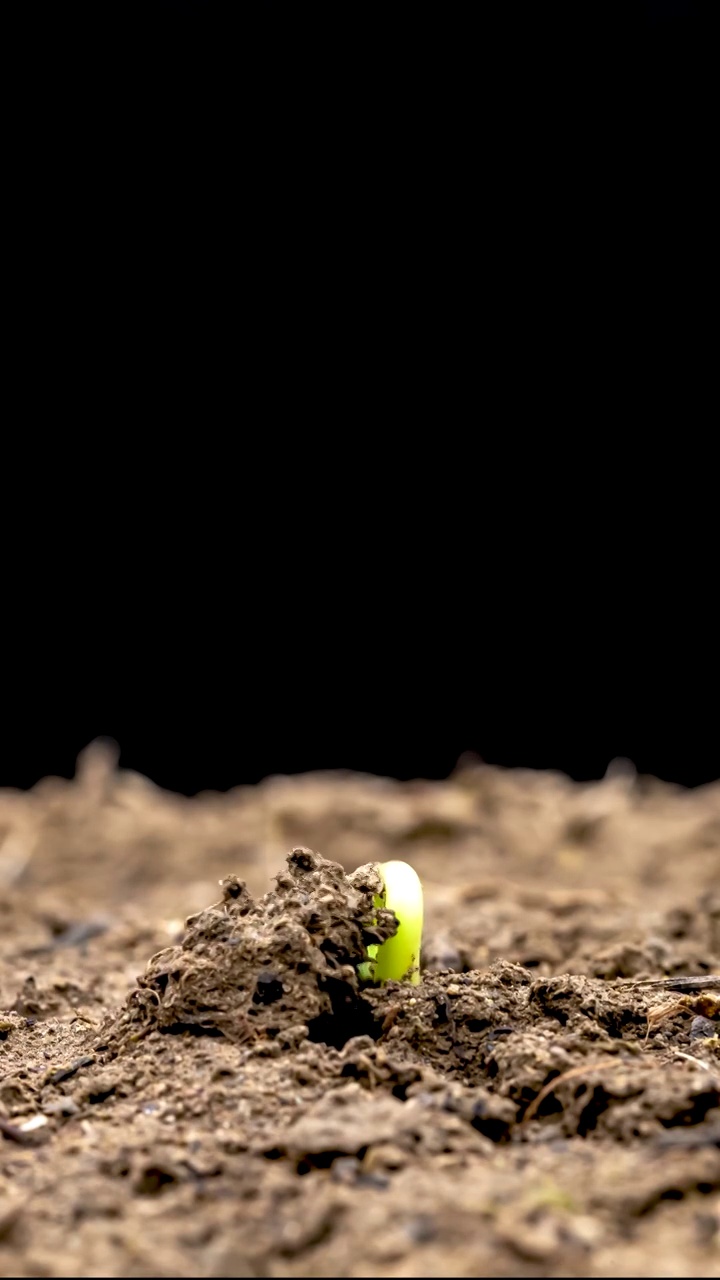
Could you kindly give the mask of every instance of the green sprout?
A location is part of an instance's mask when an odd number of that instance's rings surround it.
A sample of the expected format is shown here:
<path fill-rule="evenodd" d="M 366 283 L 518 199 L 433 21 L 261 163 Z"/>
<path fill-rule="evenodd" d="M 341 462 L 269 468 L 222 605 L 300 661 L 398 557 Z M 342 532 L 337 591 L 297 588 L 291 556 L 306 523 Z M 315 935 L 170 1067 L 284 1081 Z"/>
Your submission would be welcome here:
<path fill-rule="evenodd" d="M 423 892 L 420 880 L 414 869 L 404 861 L 393 860 L 377 864 L 376 868 L 383 882 L 384 893 L 374 896 L 374 907 L 392 910 L 399 921 L 396 934 L 382 943 L 367 946 L 369 961 L 358 967 L 361 978 L 379 983 L 394 980 L 405 980 L 416 986 L 420 980 L 420 951 L 423 923 Z"/>

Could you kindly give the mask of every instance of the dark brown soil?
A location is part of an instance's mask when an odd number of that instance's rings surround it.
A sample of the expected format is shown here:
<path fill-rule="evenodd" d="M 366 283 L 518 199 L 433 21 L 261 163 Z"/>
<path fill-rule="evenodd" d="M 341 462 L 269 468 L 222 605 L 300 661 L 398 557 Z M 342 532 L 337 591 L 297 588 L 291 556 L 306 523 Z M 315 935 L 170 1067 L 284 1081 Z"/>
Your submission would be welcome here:
<path fill-rule="evenodd" d="M 720 1276 L 720 989 L 720 794 L 720 784 L 690 792 L 618 770 L 601 783 L 582 787 L 559 775 L 469 767 L 445 783 L 401 783 L 342 774 L 270 779 L 259 787 L 183 800 L 123 771 L 98 746 L 86 751 L 73 784 L 49 778 L 30 793 L 0 792 L 0 1275 L 14 1276 Z M 394 918 L 373 911 L 374 861 L 408 859 L 426 885 L 426 925 L 421 984 L 367 988 L 356 974 L 368 944 L 392 933 Z M 682 989 L 685 974 L 709 979 Z"/>

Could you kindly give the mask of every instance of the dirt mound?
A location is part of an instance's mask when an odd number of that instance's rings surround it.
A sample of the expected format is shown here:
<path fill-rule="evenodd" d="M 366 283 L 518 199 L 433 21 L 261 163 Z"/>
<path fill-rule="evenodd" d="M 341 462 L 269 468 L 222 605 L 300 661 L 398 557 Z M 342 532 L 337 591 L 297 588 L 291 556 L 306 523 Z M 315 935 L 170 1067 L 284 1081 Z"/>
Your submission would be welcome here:
<path fill-rule="evenodd" d="M 295 1045 L 307 1037 L 338 1045 L 374 1026 L 371 1008 L 361 996 L 358 967 L 367 957 L 367 946 L 393 937 L 398 925 L 392 912 L 373 907 L 373 895 L 382 892 L 382 881 L 371 865 L 347 877 L 342 867 L 305 848 L 296 848 L 287 856 L 287 871 L 277 873 L 276 888 L 256 902 L 243 881 L 232 875 L 223 882 L 223 899 L 187 920 L 184 940 L 155 954 L 128 1000 L 126 1009 L 109 1031 L 108 1042 L 137 1037 L 155 1030 L 218 1034 L 240 1043 L 260 1036 Z"/>
<path fill-rule="evenodd" d="M 287 855 L 287 870 L 276 875 L 276 888 L 257 901 L 235 875 L 224 880 L 222 900 L 188 919 L 183 941 L 154 955 L 118 1017 L 105 1028 L 95 1049 L 106 1062 L 152 1033 L 221 1036 L 237 1044 L 251 1044 L 256 1057 L 298 1053 L 306 1040 L 339 1050 L 349 1041 L 355 1050 L 341 1061 L 325 1057 L 322 1069 L 335 1084 L 349 1076 L 374 1089 L 382 1082 L 391 1098 L 407 1100 L 411 1086 L 421 1080 L 423 1092 L 455 1088 L 442 1107 L 470 1119 L 477 1131 L 500 1141 L 530 1120 L 562 1114 L 554 1130 L 566 1136 L 598 1134 L 622 1141 L 682 1125 L 699 1124 L 720 1105 L 716 1067 L 720 1056 L 714 1022 L 679 1063 L 690 1060 L 695 1070 L 674 1071 L 647 1046 L 658 999 L 652 987 L 569 974 L 538 979 L 524 966 L 500 959 L 483 971 L 426 973 L 417 989 L 395 982 L 376 989 L 360 982 L 358 971 L 370 945 L 394 934 L 394 915 L 372 905 L 381 884 L 373 864 L 346 875 L 343 868 L 304 847 Z M 304 1138 L 316 1126 L 314 1112 L 297 1124 L 293 1144 L 279 1143 L 278 1151 L 329 1166 L 337 1155 L 356 1154 L 354 1132 L 364 1130 L 355 1110 L 345 1139 Z M 680 1020 L 696 1008 L 697 998 L 675 1001 L 670 1014 Z M 674 1036 L 678 1048 L 684 1031 L 681 1025 Z M 482 1086 L 481 1103 L 471 1092 Z M 320 1107 L 316 1127 L 324 1132 Z M 378 1058 L 387 1044 L 391 1056 Z M 690 1035 L 686 1017 L 683 1043 Z"/>

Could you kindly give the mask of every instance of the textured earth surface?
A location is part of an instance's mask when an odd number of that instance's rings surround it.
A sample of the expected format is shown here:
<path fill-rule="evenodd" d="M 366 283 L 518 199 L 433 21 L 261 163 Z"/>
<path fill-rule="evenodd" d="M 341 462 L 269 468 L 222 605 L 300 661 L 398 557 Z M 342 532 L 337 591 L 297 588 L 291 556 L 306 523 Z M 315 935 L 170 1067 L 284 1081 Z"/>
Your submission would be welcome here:
<path fill-rule="evenodd" d="M 559 775 L 467 765 L 446 782 L 400 783 L 366 776 L 335 774 L 269 779 L 260 786 L 185 800 L 117 767 L 111 750 L 98 743 L 82 755 L 74 782 L 48 778 L 29 793 L 0 791 L 0 1274 L 11 1276 L 691 1276 L 720 1275 L 720 1027 L 720 810 L 720 784 L 687 792 L 616 766 L 601 783 L 580 786 Z M 394 929 L 393 917 L 374 919 L 372 863 L 390 858 L 411 861 L 425 885 L 426 920 L 421 985 L 363 986 L 356 973 L 366 946 Z"/>

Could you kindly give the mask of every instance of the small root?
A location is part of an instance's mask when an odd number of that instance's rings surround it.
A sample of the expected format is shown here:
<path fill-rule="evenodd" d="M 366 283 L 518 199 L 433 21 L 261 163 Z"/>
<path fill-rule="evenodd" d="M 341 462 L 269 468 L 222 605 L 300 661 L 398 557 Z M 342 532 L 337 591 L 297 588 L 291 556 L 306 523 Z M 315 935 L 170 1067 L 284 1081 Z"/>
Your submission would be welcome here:
<path fill-rule="evenodd" d="M 716 996 L 705 993 L 696 996 L 684 995 L 675 1000 L 649 1011 L 647 1015 L 647 1030 L 644 1043 L 647 1044 L 651 1032 L 662 1022 L 677 1013 L 685 1012 L 713 1020 L 720 1014 L 720 999 Z"/>
<path fill-rule="evenodd" d="M 572 1078 L 577 1077 L 598 1069 L 613 1069 L 627 1064 L 624 1059 L 610 1058 L 579 1065 L 555 1077 L 544 1086 L 530 1104 L 525 1112 L 522 1120 L 523 1124 L 534 1117 L 545 1098 L 556 1089 L 559 1085 Z"/>
<path fill-rule="evenodd" d="M 686 1060 L 701 1068 L 706 1071 L 710 1071 L 710 1066 L 698 1058 L 683 1051 L 677 1050 L 674 1057 Z"/>

